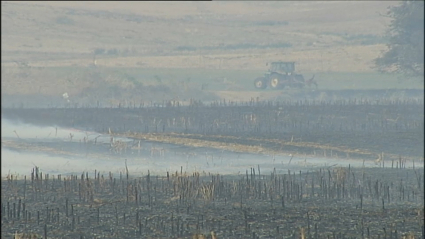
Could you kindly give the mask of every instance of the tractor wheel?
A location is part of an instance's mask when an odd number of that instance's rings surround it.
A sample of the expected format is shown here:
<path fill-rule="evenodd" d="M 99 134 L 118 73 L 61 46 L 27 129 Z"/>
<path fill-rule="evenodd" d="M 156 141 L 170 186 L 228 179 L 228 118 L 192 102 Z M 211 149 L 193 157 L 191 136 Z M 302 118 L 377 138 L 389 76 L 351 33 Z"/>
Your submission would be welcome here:
<path fill-rule="evenodd" d="M 254 81 L 254 85 L 256 89 L 265 89 L 267 86 L 266 82 L 265 77 L 259 77 Z"/>
<path fill-rule="evenodd" d="M 277 89 L 281 87 L 280 84 L 281 86 L 281 79 L 280 75 L 276 74 L 272 74 L 269 78 L 269 84 L 271 89 Z"/>

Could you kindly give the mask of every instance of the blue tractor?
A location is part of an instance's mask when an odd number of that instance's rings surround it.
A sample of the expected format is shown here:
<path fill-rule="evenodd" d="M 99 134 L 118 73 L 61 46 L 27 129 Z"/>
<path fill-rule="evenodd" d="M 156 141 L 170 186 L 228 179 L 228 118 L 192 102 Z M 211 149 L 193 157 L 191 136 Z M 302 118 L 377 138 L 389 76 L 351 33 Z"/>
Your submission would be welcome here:
<path fill-rule="evenodd" d="M 303 88 L 307 84 L 309 87 L 313 83 L 317 89 L 317 84 L 314 80 L 314 76 L 306 82 L 302 74 L 295 74 L 295 62 L 284 62 L 281 61 L 277 62 L 272 62 L 268 71 L 263 77 L 259 77 L 255 79 L 254 84 L 255 88 L 260 89 L 264 89 L 268 88 L 273 89 L 284 89 L 285 87 L 296 88 Z"/>

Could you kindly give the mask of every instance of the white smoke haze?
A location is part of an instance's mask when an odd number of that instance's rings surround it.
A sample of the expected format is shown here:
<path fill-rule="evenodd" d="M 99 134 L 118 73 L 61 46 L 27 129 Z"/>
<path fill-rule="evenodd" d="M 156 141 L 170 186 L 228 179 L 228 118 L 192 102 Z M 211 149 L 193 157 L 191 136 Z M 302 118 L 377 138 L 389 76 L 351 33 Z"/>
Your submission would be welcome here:
<path fill-rule="evenodd" d="M 43 173 L 56 174 L 80 174 L 84 172 L 94 173 L 95 169 L 103 173 L 111 172 L 118 176 L 120 172 L 125 172 L 126 162 L 130 175 L 146 175 L 149 169 L 151 174 L 165 175 L 167 171 L 171 173 L 182 170 L 189 173 L 196 171 L 198 172 L 226 174 L 243 174 L 253 168 L 257 171 L 259 164 L 262 175 L 269 174 L 275 170 L 279 173 L 285 173 L 289 170 L 299 170 L 304 171 L 327 167 L 345 166 L 360 167 L 377 167 L 373 161 L 368 160 L 364 162 L 358 159 L 340 159 L 308 156 L 304 157 L 293 157 L 289 155 L 277 156 L 229 152 L 212 149 L 190 148 L 166 144 L 143 142 L 144 154 L 138 155 L 137 150 L 132 150 L 132 154 L 119 156 L 110 154 L 108 148 L 110 137 L 93 132 L 80 131 L 73 129 L 53 126 L 43 127 L 2 119 L 1 128 L 2 147 L 1 154 L 1 170 L 2 178 L 9 174 L 29 175 L 33 167 L 38 166 Z M 32 143 L 44 143 L 52 145 L 59 142 L 66 152 L 71 152 L 72 156 L 64 155 L 57 152 L 47 153 L 29 149 L 15 150 L 4 146 L 4 141 L 8 141 Z M 78 148 L 79 141 L 86 137 L 91 140 L 100 135 L 97 140 L 98 153 L 88 152 L 83 148 Z M 152 157 L 147 152 L 152 146 L 167 148 L 167 153 L 162 157 Z M 415 162 L 415 167 L 423 167 L 423 162 Z M 133 140 L 120 138 L 120 140 L 129 142 Z M 71 143 L 70 139 L 70 133 L 74 135 Z M 412 168 L 412 162 L 407 166 Z M 100 146 L 101 142 L 105 145 Z"/>
<path fill-rule="evenodd" d="M 9 140 L 31 142 L 70 142 L 70 133 L 72 134 L 74 143 L 86 137 L 93 139 L 100 134 L 93 132 L 87 132 L 53 126 L 49 127 L 42 127 L 20 122 L 13 122 L 6 119 L 2 119 L 1 126 L 1 135 L 2 141 L 1 160 L 2 166 L 1 173 L 3 177 L 9 173 L 16 174 L 29 174 L 32 168 L 36 166 L 40 168 L 42 172 L 55 174 L 80 173 L 83 171 L 88 171 L 95 170 L 114 171 L 118 172 L 125 168 L 125 159 L 121 161 L 108 159 L 106 156 L 104 160 L 83 157 L 76 157 L 56 155 L 39 152 L 17 151 L 6 148 L 3 144 L 3 140 Z M 106 135 L 97 139 L 99 143 L 109 142 L 109 136 Z"/>
<path fill-rule="evenodd" d="M 94 132 L 90 132 L 78 131 L 74 129 L 70 129 L 54 126 L 46 127 L 36 126 L 31 124 L 23 123 L 19 121 L 13 122 L 7 119 L 2 119 L 1 126 L 1 131 L 2 129 L 1 136 L 3 138 L 17 138 L 18 136 L 22 139 L 47 139 L 51 138 L 64 139 L 69 139 L 71 133 L 73 134 L 75 139 L 83 138 L 86 134 L 92 135 L 97 134 Z"/>

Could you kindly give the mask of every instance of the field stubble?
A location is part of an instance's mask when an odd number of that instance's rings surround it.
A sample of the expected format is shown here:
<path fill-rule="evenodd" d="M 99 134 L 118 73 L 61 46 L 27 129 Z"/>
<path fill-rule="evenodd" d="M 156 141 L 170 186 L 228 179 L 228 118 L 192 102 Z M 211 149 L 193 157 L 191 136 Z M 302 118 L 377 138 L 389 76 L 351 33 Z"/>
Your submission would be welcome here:
<path fill-rule="evenodd" d="M 2 232 L 2 238 L 11 238 L 16 233 L 34 234 L 46 238 L 87 238 L 92 237 L 113 238 L 187 238 L 196 235 L 212 233 L 217 238 L 328 238 L 400 238 L 405 236 L 424 237 L 424 212 L 423 169 L 406 169 L 404 164 L 396 168 L 323 168 L 304 173 L 291 172 L 280 174 L 272 173 L 264 176 L 259 167 L 247 170 L 245 175 L 233 176 L 180 172 L 169 172 L 165 175 L 151 175 L 148 170 L 147 175 L 129 175 L 127 171 L 120 172 L 119 176 L 111 173 L 96 171 L 67 176 L 43 174 L 38 167 L 33 168 L 31 175 L 8 175 L 2 182 Z"/>

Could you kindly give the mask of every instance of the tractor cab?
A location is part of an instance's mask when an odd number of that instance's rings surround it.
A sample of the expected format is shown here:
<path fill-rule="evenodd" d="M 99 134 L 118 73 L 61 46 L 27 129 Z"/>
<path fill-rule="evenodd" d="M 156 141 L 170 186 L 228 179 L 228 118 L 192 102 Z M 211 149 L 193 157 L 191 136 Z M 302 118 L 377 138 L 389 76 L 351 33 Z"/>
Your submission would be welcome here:
<path fill-rule="evenodd" d="M 283 89 L 286 87 L 299 88 L 303 88 L 307 84 L 309 87 L 312 83 L 317 87 L 317 83 L 313 80 L 314 76 L 306 83 L 304 78 L 302 74 L 295 74 L 295 62 L 287 62 L 279 61 L 277 62 L 271 62 L 268 71 L 261 77 L 256 78 L 254 82 L 255 88 L 260 89 L 264 89 L 268 87 L 272 89 Z M 265 65 L 267 66 L 270 64 L 268 63 Z"/>
<path fill-rule="evenodd" d="M 269 73 L 277 72 L 276 73 L 288 75 L 293 73 L 295 70 L 295 62 L 273 62 L 270 64 Z"/>

